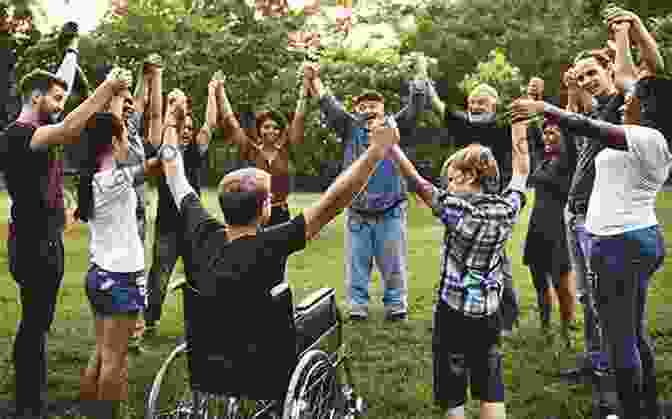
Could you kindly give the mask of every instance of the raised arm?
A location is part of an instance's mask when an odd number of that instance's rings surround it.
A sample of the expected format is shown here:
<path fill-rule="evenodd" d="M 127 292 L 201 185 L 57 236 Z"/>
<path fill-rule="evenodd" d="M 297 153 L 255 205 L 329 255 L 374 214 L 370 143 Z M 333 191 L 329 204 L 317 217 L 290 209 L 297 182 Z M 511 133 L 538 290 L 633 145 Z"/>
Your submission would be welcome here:
<path fill-rule="evenodd" d="M 416 66 L 416 73 L 414 79 L 410 82 L 409 103 L 400 110 L 395 116 L 395 120 L 399 123 L 406 124 L 414 124 L 422 111 L 424 110 L 428 86 L 430 85 L 427 67 L 427 59 L 423 56 L 418 56 Z"/>
<path fill-rule="evenodd" d="M 535 101 L 527 99 L 521 99 L 513 103 L 512 108 L 514 119 L 525 119 L 534 114 L 538 114 L 542 113 L 546 116 L 556 119 L 561 127 L 574 134 L 584 136 L 590 141 L 599 141 L 609 147 L 623 151 L 627 149 L 626 135 L 623 126 L 591 118 L 577 113 L 565 111 L 553 105 L 540 101 Z"/>
<path fill-rule="evenodd" d="M 310 89 L 310 81 L 304 76 L 304 80 L 302 85 L 300 88 L 296 108 L 293 119 L 289 128 L 289 134 L 288 136 L 290 144 L 294 145 L 302 143 L 304 139 L 305 125 L 306 104 L 308 93 Z"/>
<path fill-rule="evenodd" d="M 326 117 L 327 124 L 336 131 L 337 136 L 343 139 L 348 139 L 348 130 L 355 118 L 346 111 L 344 106 L 332 95 L 330 91 L 323 83 L 319 74 L 319 66 L 316 64 L 305 64 L 304 71 L 307 77 L 311 80 L 313 92 L 318 96 L 321 110 Z"/>
<path fill-rule="evenodd" d="M 215 94 L 219 82 L 213 78 L 208 85 L 208 98 L 207 102 L 204 122 L 197 134 L 195 140 L 201 154 L 203 154 L 207 151 L 212 135 L 212 130 L 217 124 L 217 107 Z"/>
<path fill-rule="evenodd" d="M 615 25 L 623 23 L 629 23 L 631 30 L 630 32 L 631 36 L 630 40 L 639 48 L 641 60 L 641 66 L 652 75 L 664 72 L 664 62 L 656 41 L 647 29 L 639 16 L 629 11 L 614 7 L 606 11 L 607 24 L 610 29 Z"/>
<path fill-rule="evenodd" d="M 31 140 L 31 147 L 36 148 L 47 145 L 60 144 L 67 144 L 79 141 L 81 132 L 84 128 L 92 115 L 103 110 L 114 96 L 123 89 L 127 89 L 129 84 L 129 80 L 126 74 L 122 72 L 117 72 L 106 80 L 96 89 L 92 95 L 66 116 L 63 122 L 57 124 L 42 126 L 36 130 Z"/>
<path fill-rule="evenodd" d="M 376 168 L 379 161 L 385 158 L 386 154 L 394 144 L 398 144 L 399 140 L 398 130 L 391 128 L 377 128 L 373 130 L 370 139 L 370 145 L 366 152 L 345 171 L 334 182 L 315 204 L 308 208 L 303 212 L 306 222 L 306 240 L 311 239 L 344 208 L 350 204 L 353 199 L 366 185 L 370 176 Z"/>
<path fill-rule="evenodd" d="M 159 157 L 163 164 L 163 170 L 165 174 L 167 183 L 176 204 L 177 208 L 181 208 L 182 200 L 188 195 L 195 192 L 193 188 L 189 183 L 186 177 L 183 159 L 178 148 L 178 140 L 181 136 L 184 125 L 186 101 L 186 97 L 180 90 L 168 97 L 168 106 L 164 123 L 163 144 L 159 151 Z"/>
<path fill-rule="evenodd" d="M 78 54 L 79 38 L 77 26 L 73 21 L 65 24 L 61 36 L 66 37 L 72 37 L 66 46 L 64 58 L 56 73 L 56 75 L 67 82 L 67 89 L 65 93 L 65 101 L 69 98 L 72 92 L 78 67 Z"/>
<path fill-rule="evenodd" d="M 220 127 L 225 130 L 228 135 L 225 136 L 225 142 L 231 141 L 241 147 L 245 147 L 254 143 L 247 135 L 240 125 L 233 111 L 225 90 L 223 79 L 217 87 L 215 94 Z"/>
<path fill-rule="evenodd" d="M 151 81 L 150 88 L 149 119 L 148 139 L 150 144 L 156 148 L 157 148 L 161 145 L 162 125 L 163 96 L 162 85 L 162 67 L 155 65 L 150 65 L 148 69 Z"/>

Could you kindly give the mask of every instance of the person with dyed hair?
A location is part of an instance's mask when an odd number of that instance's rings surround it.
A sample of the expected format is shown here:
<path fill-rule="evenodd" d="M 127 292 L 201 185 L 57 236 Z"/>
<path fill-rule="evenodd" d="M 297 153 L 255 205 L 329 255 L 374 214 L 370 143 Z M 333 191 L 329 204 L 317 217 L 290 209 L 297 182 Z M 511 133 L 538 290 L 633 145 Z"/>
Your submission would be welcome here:
<path fill-rule="evenodd" d="M 258 168 L 241 169 L 225 175 L 218 186 L 218 199 L 225 223 L 218 222 L 206 209 L 185 176 L 183 158 L 176 145 L 184 123 L 184 101 L 179 99 L 169 105 L 165 127 L 164 144 L 159 151 L 168 185 L 180 214 L 185 262 L 193 271 L 185 291 L 185 316 L 188 320 L 187 339 L 196 336 L 210 337 L 207 342 L 191 341 L 191 350 L 195 354 L 190 365 L 193 377 L 209 377 L 221 383 L 221 374 L 212 374 L 208 368 L 217 353 L 246 354 L 243 359 L 268 360 L 261 365 L 255 365 L 256 371 L 276 371 L 278 365 L 296 361 L 296 344 L 290 344 L 295 336 L 281 324 L 287 324 L 277 315 L 269 315 L 273 305 L 271 290 L 285 280 L 279 263 L 290 255 L 304 249 L 309 241 L 347 205 L 355 194 L 364 187 L 374 169 L 399 138 L 397 130 L 373 127 L 369 149 L 343 173 L 315 203 L 287 222 L 264 228 L 272 214 L 272 175 Z M 222 367 L 235 377 L 237 390 L 260 385 L 258 377 L 234 362 Z M 212 332 L 212 318 L 240 319 L 231 322 L 225 338 Z M 284 380 L 285 390 L 292 367 L 287 367 L 284 376 L 271 374 L 264 378 L 266 385 L 269 381 Z M 259 330 L 272 331 L 261 334 Z M 279 348 L 289 348 L 287 353 Z"/>
<path fill-rule="evenodd" d="M 502 301 L 505 277 L 504 249 L 525 203 L 526 178 L 529 172 L 529 157 L 527 141 L 527 122 L 514 123 L 512 134 L 512 178 L 508 187 L 500 192 L 500 172 L 492 150 L 480 144 L 471 144 L 453 154 L 445 163 L 442 175 L 444 187 L 436 187 L 421 176 L 399 147 L 394 147 L 390 153 L 399 163 L 403 174 L 416 185 L 418 193 L 445 227 L 442 247 L 440 283 L 434 314 L 433 341 L 434 402 L 444 410 L 448 419 L 464 419 L 468 388 L 474 399 L 480 400 L 480 419 L 502 419 L 506 417 L 502 363 L 502 357 L 498 349 L 503 319 L 498 314 Z M 459 330 L 469 332 L 458 337 Z"/>
<path fill-rule="evenodd" d="M 624 100 L 622 126 L 562 110 L 540 101 L 523 100 L 513 104 L 513 113 L 519 117 L 539 113 L 558 119 L 562 127 L 604 147 L 595 156 L 595 177 L 585 226 L 590 235 L 590 262 L 597 275 L 596 301 L 602 328 L 606 334 L 611 366 L 615 372 L 617 393 L 625 419 L 643 418 L 652 419 L 659 417 L 653 348 L 650 344 L 646 327 L 646 304 L 648 288 L 652 274 L 662 265 L 665 253 L 663 236 L 655 212 L 656 197 L 668 177 L 672 161 L 670 146 L 672 131 L 666 104 L 672 92 L 672 80 L 652 77 L 637 80 L 638 72 L 634 64 L 630 47 L 631 21 L 615 13 L 609 21 L 610 30 L 614 32 L 617 47 L 615 61 L 617 87 L 622 93 Z"/>

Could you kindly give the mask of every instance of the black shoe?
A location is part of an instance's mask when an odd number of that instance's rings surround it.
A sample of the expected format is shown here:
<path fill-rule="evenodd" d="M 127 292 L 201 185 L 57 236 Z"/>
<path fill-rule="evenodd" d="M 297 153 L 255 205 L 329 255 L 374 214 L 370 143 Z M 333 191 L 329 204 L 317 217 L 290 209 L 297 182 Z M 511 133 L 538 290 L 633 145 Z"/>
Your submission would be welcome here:
<path fill-rule="evenodd" d="M 391 322 L 404 322 L 408 320 L 407 317 L 407 313 L 405 312 L 398 312 L 400 313 L 395 313 L 389 314 L 385 316 L 385 320 Z"/>
<path fill-rule="evenodd" d="M 351 313 L 349 316 L 349 320 L 352 322 L 357 322 L 366 321 L 368 318 L 368 316 L 361 314 L 355 313 Z"/>
<path fill-rule="evenodd" d="M 591 367 L 585 366 L 581 366 L 581 367 L 562 370 L 558 374 L 561 379 L 571 382 L 578 383 L 584 381 L 593 377 L 595 370 Z"/>

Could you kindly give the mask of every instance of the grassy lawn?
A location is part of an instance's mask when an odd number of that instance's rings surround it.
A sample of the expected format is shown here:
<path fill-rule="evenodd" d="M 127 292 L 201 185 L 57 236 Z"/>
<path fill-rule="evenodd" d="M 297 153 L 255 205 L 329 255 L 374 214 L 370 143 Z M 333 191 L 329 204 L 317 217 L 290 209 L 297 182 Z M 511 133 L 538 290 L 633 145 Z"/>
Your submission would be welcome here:
<path fill-rule="evenodd" d="M 440 418 L 440 412 L 432 406 L 431 319 L 439 271 L 439 246 L 442 230 L 427 208 L 417 206 L 412 201 L 409 219 L 410 320 L 406 325 L 386 324 L 383 320 L 379 274 L 375 274 L 372 289 L 372 318 L 366 323 L 346 326 L 345 335 L 354 357 L 354 371 L 359 392 L 367 399 L 370 408 L 368 417 L 375 419 Z M 563 384 L 554 377 L 559 368 L 573 366 L 575 353 L 561 353 L 560 347 L 550 346 L 538 336 L 534 292 L 527 269 L 521 263 L 521 248 L 528 217 L 526 210 L 509 246 L 514 262 L 514 278 L 521 297 L 521 329 L 504 343 L 506 396 L 509 418 L 543 418 L 550 415 L 566 418 L 587 418 L 590 411 L 590 388 Z M 66 273 L 59 296 L 58 307 L 49 342 L 49 392 L 52 399 L 73 399 L 77 397 L 80 373 L 94 344 L 91 313 L 83 290 L 83 280 L 87 265 L 87 234 L 84 226 L 80 225 L 65 235 Z M 339 296 L 343 296 L 343 223 L 339 216 L 307 250 L 290 258 L 288 268 L 289 278 L 297 299 L 317 288 L 327 286 L 336 288 Z M 167 301 L 159 336 L 152 345 L 151 352 L 131 359 L 129 418 L 141 418 L 143 401 L 162 360 L 173 347 L 182 330 L 181 302 L 177 295 L 170 295 Z M 663 399 L 672 399 L 672 307 L 666 304 L 672 297 L 672 283 L 667 283 L 668 270 L 658 274 L 651 287 L 649 310 L 649 327 L 656 341 L 657 375 Z M 15 285 L 6 269 L 6 245 L 0 247 L 0 400 L 13 398 L 13 369 L 10 362 L 11 346 L 19 316 L 19 306 Z M 672 193 L 663 193 L 659 201 L 659 214 L 662 222 L 672 221 Z M 7 208 L 5 195 L 0 195 L 0 237 L 6 237 Z M 316 195 L 296 194 L 291 198 L 294 212 L 314 199 Z M 207 206 L 215 212 L 216 202 L 211 193 L 205 193 Z M 667 227 L 668 242 L 672 244 L 672 227 Z M 456 330 L 456 334 L 469 333 L 469 330 Z M 219 332 L 214 322 L 213 333 Z M 553 322 L 558 323 L 556 311 Z"/>

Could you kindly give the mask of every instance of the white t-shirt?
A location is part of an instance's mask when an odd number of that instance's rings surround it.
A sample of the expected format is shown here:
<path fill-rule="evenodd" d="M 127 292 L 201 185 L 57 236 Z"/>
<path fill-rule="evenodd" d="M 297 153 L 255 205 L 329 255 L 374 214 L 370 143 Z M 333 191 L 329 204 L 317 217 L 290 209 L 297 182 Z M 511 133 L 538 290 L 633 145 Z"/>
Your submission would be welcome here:
<path fill-rule="evenodd" d="M 586 227 L 592 234 L 604 236 L 620 234 L 627 231 L 653 226 L 658 224 L 655 212 L 656 196 L 667 178 L 672 161 L 672 156 L 665 138 L 659 131 L 648 127 L 626 125 L 625 128 L 628 151 L 622 151 L 611 148 L 606 148 L 598 154 L 595 160 L 596 174 L 586 218 Z"/>
<path fill-rule="evenodd" d="M 144 249 L 139 236 L 136 215 L 137 198 L 134 188 L 134 177 L 142 176 L 141 166 L 117 168 L 96 173 L 93 179 L 94 216 L 88 223 L 90 231 L 90 251 L 92 262 L 103 269 L 112 272 L 137 272 L 144 269 Z"/>

